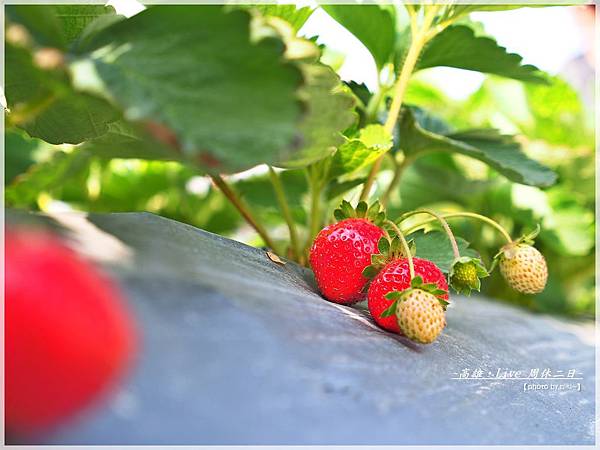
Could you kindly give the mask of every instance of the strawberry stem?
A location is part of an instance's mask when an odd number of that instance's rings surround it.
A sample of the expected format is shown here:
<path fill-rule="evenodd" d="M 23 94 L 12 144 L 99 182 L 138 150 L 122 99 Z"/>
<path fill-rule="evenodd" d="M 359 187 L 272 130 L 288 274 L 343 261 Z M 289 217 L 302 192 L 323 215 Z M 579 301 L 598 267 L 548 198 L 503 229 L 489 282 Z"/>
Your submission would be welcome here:
<path fill-rule="evenodd" d="M 420 209 L 403 214 L 398 221 L 401 221 L 413 215 L 420 214 L 428 214 L 433 216 L 434 220 L 438 220 L 444 229 L 450 241 L 455 259 L 460 258 L 460 254 L 456 240 L 454 235 L 450 227 L 444 217 L 432 210 L 426 209 Z"/>
<path fill-rule="evenodd" d="M 211 174 L 210 176 L 212 180 L 217 187 L 240 213 L 246 221 L 259 235 L 264 241 L 265 245 L 277 252 L 275 245 L 264 227 L 254 217 L 245 203 L 233 190 L 219 174 Z"/>
<path fill-rule="evenodd" d="M 321 184 L 319 180 L 316 168 L 313 166 L 309 166 L 306 170 L 307 181 L 309 186 L 310 196 L 310 209 L 307 240 L 305 246 L 305 252 L 308 254 L 312 241 L 318 232 L 321 224 L 321 212 L 320 208 L 321 192 Z"/>
<path fill-rule="evenodd" d="M 495 228 L 504 238 L 508 243 L 512 243 L 513 241 L 509 234 L 500 224 L 489 218 L 485 216 L 479 214 L 468 212 L 458 212 L 456 213 L 451 213 L 441 214 L 441 218 L 447 219 L 461 217 L 472 218 L 483 222 Z M 406 234 L 409 234 L 415 231 L 425 225 L 436 220 L 435 218 L 431 218 L 419 223 L 412 226 L 407 230 L 406 229 Z M 403 220 L 409 217 L 410 213 L 406 213 L 408 214 L 402 215 L 400 220 Z"/>
<path fill-rule="evenodd" d="M 386 223 L 392 227 L 397 234 L 399 238 L 405 255 L 408 261 L 410 276 L 411 282 L 415 277 L 414 264 L 410 248 L 403 233 L 399 228 L 394 222 L 390 220 L 386 220 L 385 224 Z"/>
<path fill-rule="evenodd" d="M 302 251 L 299 242 L 296 227 L 288 205 L 286 195 L 279 176 L 271 166 L 268 166 L 271 183 L 277 199 L 278 205 L 285 220 L 288 227 L 290 239 L 290 243 L 292 256 L 295 260 L 299 260 L 302 256 Z"/>
<path fill-rule="evenodd" d="M 416 66 L 420 54 L 425 45 L 435 34 L 430 33 L 431 26 L 440 7 L 437 5 L 432 5 L 428 7 L 423 7 L 426 11 L 420 28 L 414 27 L 410 46 L 406 55 L 405 60 L 394 88 L 392 101 L 384 127 L 387 132 L 392 134 L 400 112 L 404 96 L 411 76 Z M 366 200 L 385 156 L 385 153 L 376 160 L 371 169 L 360 196 L 360 200 Z"/>

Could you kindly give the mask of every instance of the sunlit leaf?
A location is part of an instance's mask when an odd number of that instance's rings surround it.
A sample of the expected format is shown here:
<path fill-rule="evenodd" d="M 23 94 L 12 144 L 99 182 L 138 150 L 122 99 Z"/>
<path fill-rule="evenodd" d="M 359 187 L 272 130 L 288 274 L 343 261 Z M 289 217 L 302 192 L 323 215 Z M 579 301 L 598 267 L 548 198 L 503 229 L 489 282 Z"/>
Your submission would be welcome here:
<path fill-rule="evenodd" d="M 260 11 L 263 15 L 277 17 L 286 21 L 291 25 L 295 32 L 299 30 L 313 13 L 314 9 L 308 6 L 298 8 L 292 4 L 257 4 L 250 6 Z"/>
<path fill-rule="evenodd" d="M 508 52 L 505 48 L 498 45 L 494 39 L 486 36 L 477 36 L 471 27 L 463 25 L 455 25 L 447 28 L 431 40 L 424 49 L 417 65 L 417 70 L 440 66 L 444 66 L 488 73 L 529 82 L 546 83 L 546 76 L 536 67 L 532 65 L 523 65 L 521 56 Z"/>
<path fill-rule="evenodd" d="M 54 144 L 70 143 L 76 144 L 90 138 L 99 137 L 107 131 L 108 124 L 119 119 L 119 113 L 104 99 L 91 95 L 74 91 L 58 73 L 42 70 L 34 66 L 31 54 L 25 49 L 6 44 L 5 51 L 7 64 L 6 73 L 6 96 L 11 113 L 8 117 L 9 122 L 14 122 L 33 136 Z"/>
<path fill-rule="evenodd" d="M 354 123 L 356 119 L 354 112 L 354 100 L 347 88 L 342 85 L 338 75 L 328 67 L 317 63 L 302 63 L 300 67 L 305 78 L 305 84 L 300 88 L 299 95 L 306 108 L 299 127 L 302 136 L 294 150 L 280 158 L 280 166 L 291 168 L 302 167 L 319 160 L 333 153 L 336 147 L 344 142 L 343 131 Z"/>
<path fill-rule="evenodd" d="M 85 151 L 75 150 L 69 153 L 60 151 L 54 154 L 49 160 L 42 163 L 31 166 L 27 172 L 23 174 L 18 178 L 17 182 L 8 187 L 5 192 L 5 199 L 8 206 L 31 207 L 40 193 L 46 191 L 56 188 L 64 184 L 66 180 L 79 174 L 86 169 L 89 165 L 91 155 Z"/>
<path fill-rule="evenodd" d="M 355 5 L 329 4 L 331 5 L 320 5 L 328 14 L 360 40 L 371 53 L 378 68 L 381 69 L 389 60 L 394 49 L 395 35 L 395 19 L 394 15 L 390 9 L 383 6 L 373 4 Z"/>
<path fill-rule="evenodd" d="M 489 165 L 509 179 L 524 184 L 539 186 L 551 186 L 556 180 L 556 175 L 552 170 L 529 158 L 521 150 L 521 146 L 510 136 L 505 136 L 492 129 L 470 130 L 445 134 L 440 134 L 427 130 L 423 126 L 433 126 L 438 130 L 442 130 L 439 121 L 426 121 L 422 113 L 415 115 L 411 108 L 405 108 L 399 125 L 400 147 L 406 154 L 411 155 L 421 152 L 441 151 L 461 154 L 475 158 Z"/>
<path fill-rule="evenodd" d="M 26 27 L 29 33 L 31 33 L 37 44 L 44 47 L 52 47 L 64 49 L 79 36 L 82 31 L 87 25 L 98 17 L 107 14 L 114 14 L 114 10 L 111 6 L 97 5 L 73 5 L 62 4 L 58 5 L 7 5 L 7 14 L 9 19 Z"/>
<path fill-rule="evenodd" d="M 372 163 L 380 156 L 391 148 L 392 144 L 392 138 L 384 129 L 382 125 L 370 125 L 360 131 L 358 138 L 350 139 L 340 146 L 333 157 L 330 172 L 330 177 L 336 177 L 351 174 Z"/>
<path fill-rule="evenodd" d="M 283 58 L 283 41 L 272 37 L 255 42 L 250 41 L 250 13 L 238 9 L 227 12 L 220 6 L 170 6 L 153 7 L 104 29 L 94 40 L 94 50 L 85 59 L 93 64 L 93 71 L 102 81 L 114 101 L 124 108 L 126 117 L 131 120 L 151 119 L 169 127 L 178 136 L 183 154 L 203 165 L 212 166 L 223 171 L 239 171 L 262 162 L 275 163 L 299 145 L 295 125 L 300 118 L 301 106 L 297 99 L 296 89 L 302 82 L 302 73 Z M 89 64 L 74 65 L 74 70 L 90 70 Z"/>

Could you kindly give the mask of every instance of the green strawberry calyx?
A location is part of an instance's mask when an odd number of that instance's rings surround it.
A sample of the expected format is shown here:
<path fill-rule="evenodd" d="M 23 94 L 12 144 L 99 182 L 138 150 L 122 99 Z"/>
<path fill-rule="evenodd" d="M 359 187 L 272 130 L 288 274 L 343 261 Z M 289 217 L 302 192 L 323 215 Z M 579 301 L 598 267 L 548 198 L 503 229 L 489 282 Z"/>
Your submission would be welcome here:
<path fill-rule="evenodd" d="M 517 239 L 503 246 L 495 256 L 494 256 L 492 265 L 489 271 L 490 274 L 494 270 L 501 258 L 511 259 L 515 256 L 518 246 L 521 245 L 534 246 L 534 239 L 537 237 L 541 230 L 540 224 L 537 224 L 535 229 L 532 232 L 525 234 Z"/>
<path fill-rule="evenodd" d="M 522 244 L 524 244 L 532 246 L 534 243 L 534 239 L 537 237 L 541 230 L 541 228 L 539 224 L 537 224 L 535 229 L 533 231 L 522 236 L 515 241 L 514 242 L 515 245 Z"/>
<path fill-rule="evenodd" d="M 469 296 L 473 290 L 480 291 L 481 284 L 480 279 L 489 276 L 489 272 L 482 263 L 481 259 L 467 256 L 463 256 L 455 259 L 451 267 L 449 275 L 449 284 L 457 293 Z"/>
<path fill-rule="evenodd" d="M 340 221 L 351 218 L 361 218 L 369 220 L 374 224 L 381 227 L 386 219 L 386 215 L 384 210 L 379 201 L 376 201 L 369 206 L 366 202 L 362 201 L 357 204 L 356 208 L 353 208 L 349 201 L 343 200 L 338 208 L 334 212 L 334 216 L 337 221 Z"/>
<path fill-rule="evenodd" d="M 421 276 L 416 276 L 411 281 L 411 286 L 403 291 L 391 291 L 384 295 L 387 300 L 393 300 L 393 303 L 385 310 L 381 313 L 381 317 L 384 318 L 392 316 L 396 314 L 397 307 L 398 303 L 404 301 L 406 297 L 411 291 L 420 290 L 431 294 L 435 296 L 445 310 L 449 302 L 441 298 L 443 296 L 447 294 L 447 291 L 439 288 L 436 283 L 424 283 Z"/>
<path fill-rule="evenodd" d="M 378 253 L 371 254 L 371 264 L 363 270 L 362 275 L 366 278 L 372 279 L 378 274 L 383 267 L 393 260 L 408 257 L 403 250 L 401 238 L 399 237 L 388 234 L 381 237 L 378 243 Z M 409 245 L 411 256 L 415 256 L 416 249 L 413 241 L 409 241 Z"/>

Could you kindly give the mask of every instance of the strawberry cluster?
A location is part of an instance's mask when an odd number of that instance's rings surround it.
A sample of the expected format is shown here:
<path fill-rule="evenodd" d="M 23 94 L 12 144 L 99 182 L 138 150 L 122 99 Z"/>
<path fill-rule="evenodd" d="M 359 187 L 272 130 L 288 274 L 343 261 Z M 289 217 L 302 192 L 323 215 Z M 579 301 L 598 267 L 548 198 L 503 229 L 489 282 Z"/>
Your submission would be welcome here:
<path fill-rule="evenodd" d="M 349 305 L 366 299 L 373 320 L 381 327 L 389 331 L 402 334 L 414 341 L 425 344 L 433 343 L 441 333 L 446 323 L 445 314 L 449 299 L 449 285 L 458 293 L 469 295 L 472 290 L 480 291 L 481 281 L 498 263 L 501 272 L 508 284 L 517 291 L 529 294 L 541 292 L 545 286 L 548 274 L 545 260 L 539 251 L 532 246 L 536 232 L 505 244 L 496 256 L 489 272 L 478 257 L 460 256 L 453 234 L 442 216 L 431 212 L 441 222 L 453 245 L 455 258 L 447 275 L 432 261 L 414 256 L 416 252 L 414 242 L 408 241 L 396 223 L 387 219 L 378 202 L 369 207 L 362 201 L 354 208 L 345 200 L 334 214 L 337 222 L 322 229 L 316 237 L 310 250 L 310 261 L 319 289 L 324 297 L 333 302 Z M 468 217 L 478 216 L 467 212 Z"/>

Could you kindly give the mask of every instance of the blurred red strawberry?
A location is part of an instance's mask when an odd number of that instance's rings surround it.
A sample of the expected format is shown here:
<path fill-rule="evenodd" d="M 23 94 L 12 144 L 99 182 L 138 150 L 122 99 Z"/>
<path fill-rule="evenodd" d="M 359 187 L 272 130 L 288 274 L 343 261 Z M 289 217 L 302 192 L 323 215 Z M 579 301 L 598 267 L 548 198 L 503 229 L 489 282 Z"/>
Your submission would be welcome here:
<path fill-rule="evenodd" d="M 123 370 L 131 359 L 135 344 L 133 324 L 124 308 L 121 296 L 113 284 L 92 266 L 64 245 L 55 237 L 44 232 L 27 230 L 7 230 L 5 237 L 5 399 L 6 429 L 14 433 L 28 433 L 52 426 L 77 412 L 99 396 Z"/>

